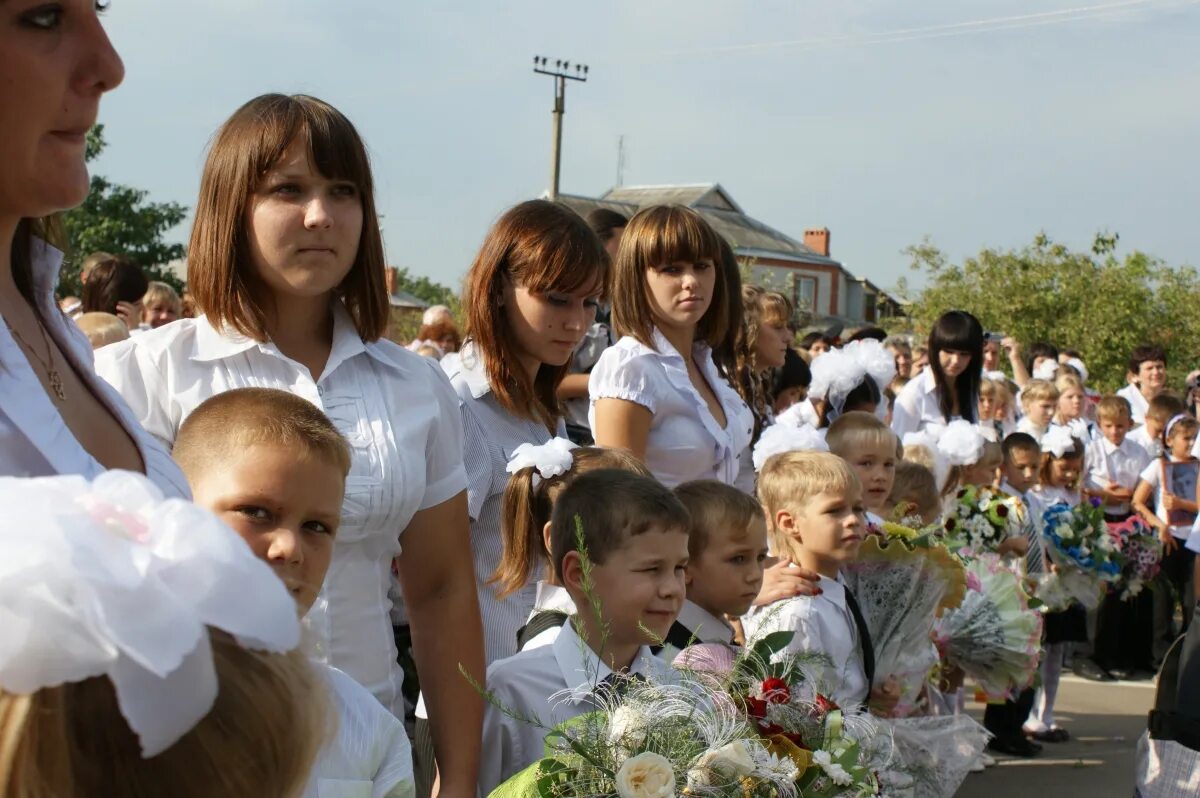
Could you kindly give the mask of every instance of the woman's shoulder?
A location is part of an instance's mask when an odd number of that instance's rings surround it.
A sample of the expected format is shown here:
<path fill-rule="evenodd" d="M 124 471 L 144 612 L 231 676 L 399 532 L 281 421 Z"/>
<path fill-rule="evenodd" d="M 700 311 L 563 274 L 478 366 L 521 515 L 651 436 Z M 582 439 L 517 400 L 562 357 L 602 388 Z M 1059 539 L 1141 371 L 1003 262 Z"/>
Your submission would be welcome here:
<path fill-rule="evenodd" d="M 177 362 L 189 360 L 202 349 L 201 339 L 205 331 L 217 335 L 202 317 L 193 319 L 181 319 L 156 329 L 148 330 L 136 336 L 102 347 L 95 352 L 96 369 L 102 373 L 121 364 L 141 363 L 152 364 L 165 369 Z"/>
<path fill-rule="evenodd" d="M 665 356 L 632 336 L 624 336 L 601 353 L 594 370 L 610 369 L 627 365 L 640 360 L 647 365 L 661 360 Z"/>

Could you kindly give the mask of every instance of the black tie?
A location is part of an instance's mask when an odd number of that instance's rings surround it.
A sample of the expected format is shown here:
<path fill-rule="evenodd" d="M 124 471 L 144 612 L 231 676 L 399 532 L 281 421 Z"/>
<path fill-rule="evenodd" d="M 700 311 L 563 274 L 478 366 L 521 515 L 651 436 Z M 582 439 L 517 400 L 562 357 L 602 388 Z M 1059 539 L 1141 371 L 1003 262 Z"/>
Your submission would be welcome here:
<path fill-rule="evenodd" d="M 592 693 L 598 701 L 606 701 L 614 697 L 619 704 L 627 692 L 634 684 L 646 682 L 646 677 L 640 673 L 613 673 L 601 680 Z"/>
<path fill-rule="evenodd" d="M 852 616 L 857 629 L 862 656 L 864 669 L 869 692 L 874 681 L 875 661 L 873 647 L 865 620 L 856 599 L 848 587 L 845 591 L 846 604 Z"/>

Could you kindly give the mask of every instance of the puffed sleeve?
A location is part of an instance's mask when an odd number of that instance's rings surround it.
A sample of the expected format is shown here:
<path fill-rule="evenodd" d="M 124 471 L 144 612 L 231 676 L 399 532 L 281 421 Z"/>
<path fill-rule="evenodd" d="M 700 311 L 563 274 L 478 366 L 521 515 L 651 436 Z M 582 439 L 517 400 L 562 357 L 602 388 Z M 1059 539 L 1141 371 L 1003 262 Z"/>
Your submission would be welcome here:
<path fill-rule="evenodd" d="M 465 490 L 468 484 L 466 470 L 464 466 L 464 437 L 458 396 L 445 373 L 435 361 L 422 357 L 422 365 L 429 369 L 430 387 L 437 401 L 437 417 L 433 422 L 426 446 L 426 486 L 420 509 L 425 509 L 441 504 Z"/>
<path fill-rule="evenodd" d="M 891 426 L 893 431 L 902 441 L 906 434 L 920 431 L 921 418 L 920 395 L 922 387 L 920 377 L 907 383 L 896 398 L 893 407 Z"/>
<path fill-rule="evenodd" d="M 148 348 L 140 345 L 134 338 L 103 347 L 95 352 L 95 371 L 119 393 L 132 412 L 137 422 L 169 451 L 172 447 L 182 416 L 170 401 L 171 393 L 165 380 L 161 366 Z"/>
<path fill-rule="evenodd" d="M 602 399 L 620 399 L 638 404 L 655 413 L 661 398 L 662 387 L 666 382 L 661 366 L 652 355 L 637 352 L 621 346 L 614 346 L 605 350 L 591 373 L 589 380 L 589 394 L 592 402 Z"/>

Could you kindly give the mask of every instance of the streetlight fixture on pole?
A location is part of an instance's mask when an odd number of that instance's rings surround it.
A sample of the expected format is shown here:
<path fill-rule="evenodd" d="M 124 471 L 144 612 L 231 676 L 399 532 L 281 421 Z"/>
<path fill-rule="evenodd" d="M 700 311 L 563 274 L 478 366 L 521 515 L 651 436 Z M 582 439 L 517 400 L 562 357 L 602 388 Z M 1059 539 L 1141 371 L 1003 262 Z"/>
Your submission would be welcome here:
<path fill-rule="evenodd" d="M 575 64 L 573 74 L 571 64 L 563 60 L 555 60 L 551 66 L 545 56 L 534 56 L 534 73 L 552 76 L 555 80 L 555 101 L 552 113 L 553 120 L 551 177 L 549 193 L 549 200 L 556 201 L 559 192 L 562 132 L 562 119 L 565 109 L 565 87 L 567 79 L 586 82 L 589 69 L 587 65 Z"/>

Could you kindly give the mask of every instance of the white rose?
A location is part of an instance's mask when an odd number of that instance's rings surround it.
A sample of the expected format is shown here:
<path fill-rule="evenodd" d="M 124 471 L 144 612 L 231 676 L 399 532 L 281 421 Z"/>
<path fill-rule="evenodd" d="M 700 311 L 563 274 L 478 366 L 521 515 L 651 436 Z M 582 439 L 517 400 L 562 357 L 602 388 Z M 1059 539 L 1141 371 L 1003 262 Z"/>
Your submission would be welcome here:
<path fill-rule="evenodd" d="M 716 770 L 725 775 L 739 777 L 748 775 L 754 771 L 755 764 L 746 743 L 741 740 L 736 740 L 717 749 L 707 751 L 698 758 L 693 768 L 698 769 Z"/>
<path fill-rule="evenodd" d="M 664 757 L 654 752 L 644 752 L 625 760 L 616 775 L 616 788 L 620 798 L 674 798 L 676 784 L 672 764 Z"/>
<path fill-rule="evenodd" d="M 609 729 L 609 742 L 627 749 L 640 747 L 646 738 L 646 725 L 644 715 L 628 706 L 623 704 L 611 715 Z"/>

